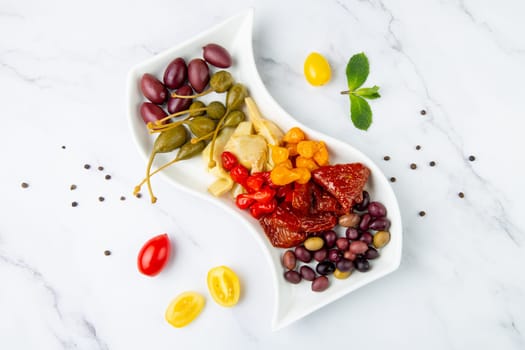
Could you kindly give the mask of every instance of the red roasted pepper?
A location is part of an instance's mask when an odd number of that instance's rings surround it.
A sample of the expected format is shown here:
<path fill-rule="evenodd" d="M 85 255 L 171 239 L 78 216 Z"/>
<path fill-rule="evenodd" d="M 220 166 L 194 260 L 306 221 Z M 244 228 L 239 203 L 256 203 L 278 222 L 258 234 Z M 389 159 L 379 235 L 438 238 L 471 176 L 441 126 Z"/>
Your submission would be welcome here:
<path fill-rule="evenodd" d="M 250 176 L 246 179 L 245 186 L 244 186 L 249 193 L 250 191 L 250 193 L 259 191 L 263 186 L 265 182 L 265 180 L 263 176 L 258 173 Z"/>
<path fill-rule="evenodd" d="M 239 194 L 236 198 L 236 203 L 237 207 L 243 210 L 247 209 L 253 204 L 255 200 L 252 198 L 248 197 L 248 195 L 244 194 Z"/>
<path fill-rule="evenodd" d="M 222 167 L 227 171 L 229 171 L 238 164 L 238 160 L 236 156 L 232 153 L 227 151 L 223 151 L 225 152 L 222 152 L 221 157 Z"/>
<path fill-rule="evenodd" d="M 238 183 L 244 186 L 246 180 L 249 176 L 249 172 L 247 168 L 240 164 L 235 165 L 230 171 L 230 176 L 234 182 Z"/>
<path fill-rule="evenodd" d="M 250 212 L 253 217 L 257 219 L 261 218 L 264 214 L 269 214 L 275 211 L 277 207 L 277 201 L 273 198 L 272 200 L 266 203 L 258 202 L 254 203 L 250 208 Z"/>

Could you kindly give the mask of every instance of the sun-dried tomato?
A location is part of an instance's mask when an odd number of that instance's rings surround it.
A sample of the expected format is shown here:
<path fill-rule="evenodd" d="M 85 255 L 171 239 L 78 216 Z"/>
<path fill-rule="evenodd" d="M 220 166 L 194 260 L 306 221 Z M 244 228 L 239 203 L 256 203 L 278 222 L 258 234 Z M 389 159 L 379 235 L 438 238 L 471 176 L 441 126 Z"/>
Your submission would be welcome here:
<path fill-rule="evenodd" d="M 312 187 L 311 182 L 304 184 L 294 183 L 294 189 L 292 193 L 292 206 L 296 212 L 305 215 L 309 213 L 311 207 L 312 201 Z"/>
<path fill-rule="evenodd" d="M 299 216 L 300 226 L 300 230 L 308 233 L 325 231 L 333 229 L 337 223 L 337 218 L 335 214 L 331 212 L 324 212 L 313 215 Z"/>
<path fill-rule="evenodd" d="M 344 211 L 349 211 L 355 201 L 358 203 L 362 200 L 362 192 L 365 185 L 370 174 L 370 170 L 361 163 L 353 163 L 349 164 L 339 164 L 320 167 L 312 172 L 312 179 L 338 200 Z"/>
<path fill-rule="evenodd" d="M 262 217 L 259 221 L 272 245 L 275 247 L 284 248 L 294 247 L 302 242 L 306 239 L 306 234 L 300 231 L 300 220 L 290 211 L 279 206 L 273 213 Z"/>

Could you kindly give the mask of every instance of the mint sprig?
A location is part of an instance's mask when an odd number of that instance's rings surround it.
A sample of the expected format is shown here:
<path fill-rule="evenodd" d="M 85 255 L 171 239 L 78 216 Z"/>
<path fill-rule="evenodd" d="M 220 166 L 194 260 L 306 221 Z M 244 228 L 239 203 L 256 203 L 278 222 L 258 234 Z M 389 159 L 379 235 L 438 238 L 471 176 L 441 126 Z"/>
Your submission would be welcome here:
<path fill-rule="evenodd" d="M 356 128 L 366 131 L 370 126 L 372 122 L 372 113 L 369 103 L 364 99 L 376 99 L 380 97 L 378 85 L 370 88 L 360 88 L 365 82 L 369 74 L 369 62 L 367 56 L 362 52 L 351 57 L 346 67 L 346 74 L 348 86 L 348 91 L 342 91 L 341 94 L 348 94 L 350 101 L 350 108 L 351 120 Z"/>

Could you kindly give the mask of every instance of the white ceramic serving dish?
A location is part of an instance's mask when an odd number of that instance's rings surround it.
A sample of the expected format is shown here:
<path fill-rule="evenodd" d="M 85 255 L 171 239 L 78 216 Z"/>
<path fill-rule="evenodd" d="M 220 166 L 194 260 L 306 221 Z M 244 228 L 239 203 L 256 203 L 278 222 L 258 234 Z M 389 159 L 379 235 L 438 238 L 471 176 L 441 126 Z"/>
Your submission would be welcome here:
<path fill-rule="evenodd" d="M 210 42 L 220 44 L 230 52 L 234 60 L 234 64 L 229 70 L 236 80 L 246 85 L 249 91 L 264 116 L 273 121 L 284 130 L 297 126 L 301 127 L 311 139 L 324 140 L 329 147 L 332 164 L 340 163 L 361 162 L 371 169 L 371 176 L 366 187 L 373 199 L 383 202 L 388 210 L 388 216 L 391 221 L 391 242 L 381 250 L 381 256 L 372 262 L 372 269 L 366 273 L 354 272 L 351 277 L 345 280 L 335 280 L 332 276 L 330 288 L 321 293 L 311 292 L 310 283 L 303 282 L 297 285 L 293 285 L 284 281 L 280 258 L 284 250 L 275 248 L 270 244 L 258 222 L 245 212 L 236 208 L 231 197 L 216 198 L 207 192 L 207 188 L 215 179 L 206 172 L 202 157 L 196 157 L 171 167 L 162 172 L 164 178 L 171 182 L 178 189 L 190 192 L 203 200 L 213 202 L 231 215 L 231 219 L 245 225 L 264 251 L 274 282 L 275 300 L 272 327 L 275 330 L 282 328 L 343 296 L 396 270 L 400 265 L 402 246 L 402 226 L 400 212 L 395 195 L 387 180 L 378 167 L 363 153 L 349 145 L 299 123 L 295 120 L 275 102 L 266 89 L 258 73 L 253 56 L 252 41 L 253 9 L 231 18 L 203 33 L 175 47 L 158 54 L 132 68 L 128 74 L 127 90 L 128 116 L 132 134 L 142 156 L 147 160 L 154 139 L 147 131 L 139 113 L 139 106 L 144 100 L 139 87 L 140 78 L 145 73 L 151 73 L 161 78 L 164 70 L 170 61 L 179 56 L 189 58 L 202 56 L 202 47 Z M 171 159 L 174 155 L 158 155 L 155 165 L 161 164 Z"/>

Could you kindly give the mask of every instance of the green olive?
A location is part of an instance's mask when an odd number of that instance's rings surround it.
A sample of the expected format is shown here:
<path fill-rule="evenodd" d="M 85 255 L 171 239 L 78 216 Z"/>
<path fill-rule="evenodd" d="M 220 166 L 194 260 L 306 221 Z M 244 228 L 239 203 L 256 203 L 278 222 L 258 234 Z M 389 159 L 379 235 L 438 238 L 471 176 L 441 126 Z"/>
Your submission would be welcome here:
<path fill-rule="evenodd" d="M 305 240 L 304 245 L 305 248 L 310 251 L 317 251 L 321 249 L 324 245 L 324 242 L 322 238 L 320 237 L 309 237 L 309 238 Z"/>
<path fill-rule="evenodd" d="M 189 114 L 191 117 L 195 117 L 204 115 L 205 114 L 205 110 L 199 110 L 206 107 L 206 105 L 201 101 L 193 101 L 189 108 Z M 197 111 L 193 111 L 197 109 L 200 109 Z"/>
<path fill-rule="evenodd" d="M 182 125 L 177 126 L 177 127 L 161 132 L 154 142 L 152 154 L 161 153 L 165 153 L 170 152 L 176 149 L 185 143 L 187 138 L 187 133 L 186 128 Z"/>
<path fill-rule="evenodd" d="M 216 126 L 216 122 L 208 117 L 200 116 L 196 117 L 189 121 L 187 123 L 191 131 L 195 136 L 199 137 L 204 136 L 214 131 Z"/>
<path fill-rule="evenodd" d="M 227 71 L 222 70 L 217 72 L 212 75 L 209 83 L 212 90 L 218 93 L 222 93 L 228 91 L 232 86 L 234 82 L 234 80 L 231 74 Z"/>
<path fill-rule="evenodd" d="M 218 101 L 213 101 L 208 105 L 207 109 L 207 113 L 209 117 L 215 120 L 217 120 L 221 119 L 226 111 L 226 108 L 223 103 L 222 103 Z"/>
<path fill-rule="evenodd" d="M 388 244 L 390 240 L 391 234 L 387 231 L 380 231 L 376 232 L 373 238 L 373 246 L 379 249 L 382 248 Z"/>
<path fill-rule="evenodd" d="M 225 119 L 223 126 L 226 127 L 235 127 L 243 121 L 245 120 L 245 115 L 242 111 L 238 110 L 232 110 L 234 111 L 229 112 Z"/>
<path fill-rule="evenodd" d="M 248 93 L 246 87 L 240 83 L 236 83 L 228 90 L 226 98 L 226 107 L 230 110 L 240 109 L 244 103 L 244 99 L 248 96 Z"/>
<path fill-rule="evenodd" d="M 202 152 L 206 146 L 206 142 L 202 140 L 196 143 L 192 143 L 191 140 L 182 145 L 177 155 L 176 160 L 185 160 L 190 158 Z"/>

